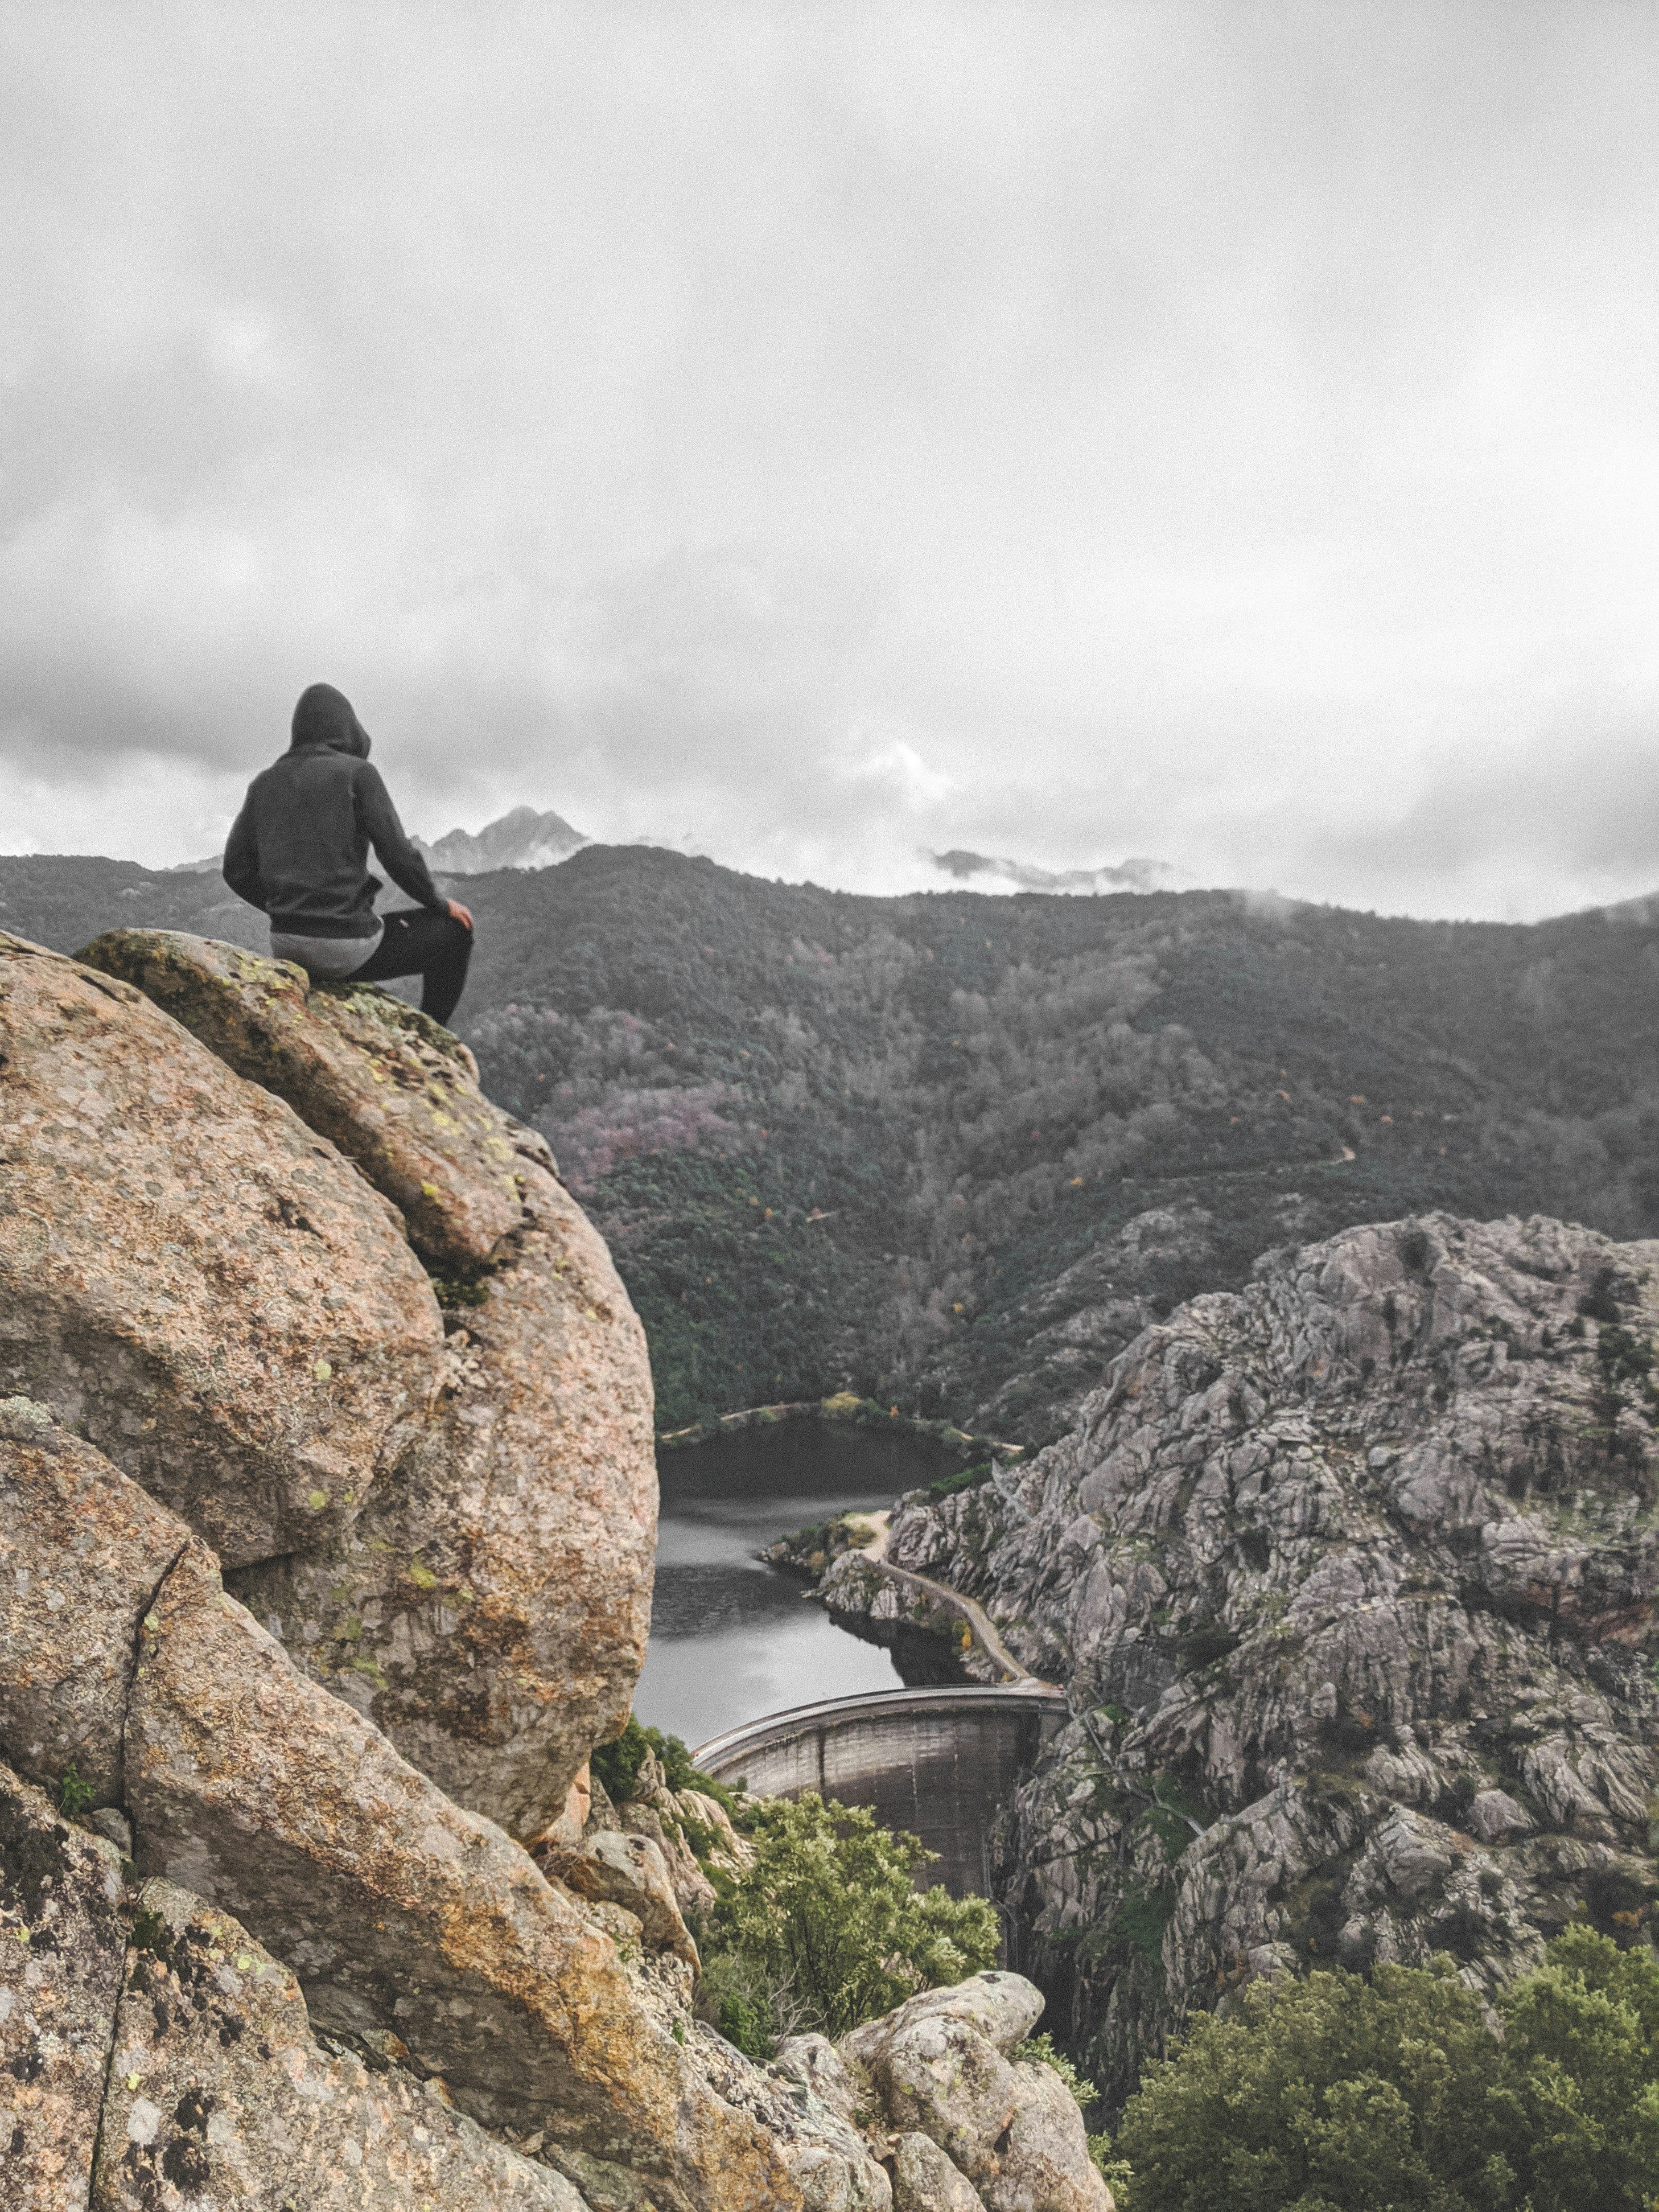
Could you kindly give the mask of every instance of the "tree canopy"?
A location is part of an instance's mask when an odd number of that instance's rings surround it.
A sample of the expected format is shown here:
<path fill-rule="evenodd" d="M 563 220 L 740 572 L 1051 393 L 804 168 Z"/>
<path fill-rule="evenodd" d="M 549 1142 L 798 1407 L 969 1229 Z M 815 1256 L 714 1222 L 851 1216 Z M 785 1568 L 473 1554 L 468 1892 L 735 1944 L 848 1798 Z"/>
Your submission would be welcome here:
<path fill-rule="evenodd" d="M 835 2039 L 922 1989 L 953 1984 L 994 1963 L 999 1934 L 994 1909 L 982 1898 L 952 1899 L 941 1885 L 919 1891 L 914 1879 L 932 1857 L 915 1835 L 883 1829 L 867 1808 L 849 1808 L 807 1791 L 797 1800 L 755 1800 L 746 1822 L 755 1861 L 718 1906 L 708 1938 L 709 2000 L 718 2027 L 753 2055 L 769 2056 L 769 2040 L 781 2033 L 816 2030 Z"/>
<path fill-rule="evenodd" d="M 1226 2017 L 1202 2016 L 1170 2057 L 1151 2067 L 1127 2107 L 1115 2148 L 1121 2212 L 1648 2212 L 1659 2193 L 1659 1964 L 1645 1948 L 1623 1949 L 1592 1930 L 1572 1929 L 1551 1944 L 1545 1964 L 1502 1993 L 1495 2023 L 1448 1959 L 1423 1970 L 1379 1965 L 1368 1978 L 1334 1970 L 1249 1987 Z"/>

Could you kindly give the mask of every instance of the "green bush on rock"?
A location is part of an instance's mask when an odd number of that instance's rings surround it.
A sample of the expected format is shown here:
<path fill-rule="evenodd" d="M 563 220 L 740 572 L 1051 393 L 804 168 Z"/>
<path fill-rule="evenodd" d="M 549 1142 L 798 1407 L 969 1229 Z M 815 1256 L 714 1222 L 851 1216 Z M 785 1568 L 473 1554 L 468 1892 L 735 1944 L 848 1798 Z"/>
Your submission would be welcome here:
<path fill-rule="evenodd" d="M 667 1787 L 677 1790 L 693 1785 L 694 1771 L 688 1750 L 682 1739 L 642 1724 L 630 1713 L 624 1729 L 619 1736 L 594 1748 L 590 1768 L 613 1801 L 620 1803 L 632 1797 L 646 1759 L 653 1753 L 662 1765 Z"/>
<path fill-rule="evenodd" d="M 1112 2177 L 1124 2212 L 1646 2212 L 1659 2194 L 1659 1961 L 1588 1930 L 1571 1930 L 1551 1945 L 1543 1967 L 1519 1979 L 1498 1998 L 1501 2039 L 1449 1959 L 1423 1969 L 1379 1966 L 1370 1979 L 1334 1970 L 1247 1989 L 1229 2018 L 1200 2017 L 1171 2057 L 1152 2067 L 1125 2111 Z"/>
<path fill-rule="evenodd" d="M 811 2029 L 837 2038 L 924 1988 L 951 1984 L 994 1963 L 999 1939 L 994 1910 L 981 1898 L 952 1899 L 940 1885 L 919 1892 L 913 1878 L 933 1857 L 915 1836 L 881 1828 L 868 1808 L 846 1807 L 808 1791 L 797 1801 L 754 1800 L 747 1830 L 755 1860 L 717 1908 L 704 1935 L 703 2010 L 722 2033 L 752 2057 L 769 2057 L 776 2039 Z"/>

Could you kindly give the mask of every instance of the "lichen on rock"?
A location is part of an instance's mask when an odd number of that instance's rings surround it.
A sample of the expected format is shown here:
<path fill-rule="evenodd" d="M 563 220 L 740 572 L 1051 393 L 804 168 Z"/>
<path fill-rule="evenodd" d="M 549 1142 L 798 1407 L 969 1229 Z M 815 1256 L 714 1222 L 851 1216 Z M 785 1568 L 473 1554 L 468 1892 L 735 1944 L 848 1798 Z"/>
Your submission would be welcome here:
<path fill-rule="evenodd" d="M 1067 1990 L 1070 2015 L 1055 2025 L 1116 2097 L 1194 2006 L 1222 2006 L 1249 1978 L 1316 1961 L 1419 1960 L 1443 1949 L 1486 1990 L 1534 1963 L 1548 1933 L 1584 1919 L 1626 1941 L 1648 1923 L 1655 1893 L 1647 1826 L 1659 1765 L 1659 1702 L 1650 1658 L 1659 1577 L 1659 1398 L 1649 1383 L 1659 1310 L 1659 1245 L 1625 1244 L 1549 1220 L 1478 1224 L 1432 1215 L 1268 1255 L 1244 1291 L 1200 1297 L 1145 1333 L 1109 1366 L 1071 1434 L 997 1483 L 944 1499 L 910 1498 L 893 1519 L 888 1558 L 976 1595 L 1032 1670 L 1067 1685 L 1073 1716 L 1021 1790 L 1002 1842 L 1005 1893 L 1020 1902 L 1027 1960 Z"/>
<path fill-rule="evenodd" d="M 396 1467 L 356 1512 L 268 1557 L 226 1550 L 234 1592 L 283 1638 L 296 1663 L 365 1714 L 449 1794 L 530 1840 L 552 1818 L 590 1747 L 625 1721 L 647 1636 L 657 1501 L 649 1366 L 642 1332 L 601 1240 L 555 1175 L 546 1144 L 483 1097 L 467 1048 L 424 1017 L 372 987 L 308 987 L 301 971 L 224 945 L 164 932 L 114 931 L 88 946 L 85 959 L 153 999 L 237 1074 L 223 1079 L 253 1097 L 273 1091 L 399 1208 L 410 1237 L 435 1272 L 428 1294 L 450 1302 L 420 1419 L 401 1430 Z"/>
<path fill-rule="evenodd" d="M 131 987 L 12 938 L 0 937 L 0 1389 L 42 1401 L 198 1529 L 234 1565 L 313 1543 L 346 1524 L 400 1454 L 436 1377 L 443 1334 L 438 1308 L 396 1215 L 338 1153 L 277 1099 L 239 1079 Z"/>
<path fill-rule="evenodd" d="M 294 1975 L 229 1916 L 164 1881 L 151 1880 L 138 1893 L 125 1964 L 100 2143 L 94 2212 L 148 2212 L 171 2203 L 269 2206 L 349 2203 L 371 2212 L 403 2212 L 421 2202 L 460 2212 L 586 2212 L 578 2191 L 559 2172 L 517 2153 L 454 2109 L 444 2085 L 391 2063 L 371 2068 L 352 2051 L 325 2051 L 310 2034 L 306 2003 Z"/>
<path fill-rule="evenodd" d="M 482 1096 L 471 1054 L 460 1041 L 401 1000 L 370 985 L 312 984 L 295 964 L 264 959 L 234 945 L 163 931 L 116 929 L 100 936 L 78 956 L 85 964 L 137 986 L 240 1075 L 285 1099 L 308 1126 L 331 1139 L 398 1209 L 416 1247 L 438 1264 L 467 1270 L 487 1265 L 522 1221 L 521 1174 L 526 1162 L 545 1171 L 551 1161 L 544 1140 L 511 1121 Z"/>
<path fill-rule="evenodd" d="M 955 2182 L 915 2145 L 900 2159 L 888 2092 L 827 2044 L 806 2072 L 757 2067 L 691 2014 L 696 1950 L 685 1919 L 714 1895 L 690 1837 L 727 1879 L 749 1850 L 714 1800 L 651 1772 L 620 1812 L 577 1784 L 592 1747 L 624 1720 L 645 1645 L 655 1521 L 650 1387 L 642 1334 L 604 1249 L 536 1141 L 482 1098 L 465 1050 L 381 994 L 307 989 L 292 970 L 204 941 L 117 933 L 78 963 L 0 939 L 0 2044 L 8 2062 L 11 2201 L 79 2212 L 162 2212 L 176 2203 L 521 2205 L 529 2212 L 884 2212 L 937 2184 L 1000 2212 L 1102 2205 L 1043 2080 L 990 2042 L 1039 2005 L 1029 1985 L 995 1976 L 875 2033 L 872 2051 L 938 2032 L 1017 2085 L 990 2148 L 964 2123 Z M 906 2087 L 907 2125 L 950 2100 L 939 2081 Z"/>
<path fill-rule="evenodd" d="M 115 1849 L 59 1819 L 44 1794 L 0 1767 L 0 2202 L 33 2212 L 86 2212 L 125 1939 L 126 1888 Z"/>
<path fill-rule="evenodd" d="M 407 1451 L 397 1479 L 333 1545 L 233 1577 L 239 1595 L 278 1631 L 298 1662 L 362 1711 L 458 1801 L 488 1812 L 524 1840 L 535 1838 L 557 1810 L 591 1747 L 623 1725 L 645 1655 L 657 1510 L 648 1365 L 637 1322 L 599 1241 L 568 1194 L 544 1176 L 531 1192 L 532 1219 L 478 1305 L 453 1312 L 441 1382 L 428 1422 Z"/>

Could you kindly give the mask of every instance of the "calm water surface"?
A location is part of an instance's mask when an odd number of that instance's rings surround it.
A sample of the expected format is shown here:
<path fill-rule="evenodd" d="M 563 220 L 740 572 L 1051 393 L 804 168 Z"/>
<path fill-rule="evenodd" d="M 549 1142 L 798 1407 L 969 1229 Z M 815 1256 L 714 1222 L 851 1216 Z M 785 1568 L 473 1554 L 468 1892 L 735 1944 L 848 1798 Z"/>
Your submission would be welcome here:
<path fill-rule="evenodd" d="M 960 1462 L 926 1439 L 799 1420 L 660 1455 L 661 1504 L 652 1640 L 635 1701 L 638 1717 L 696 1745 L 730 1727 L 775 1711 L 825 1698 L 898 1686 L 902 1680 L 887 1650 L 837 1627 L 823 1609 L 804 1596 L 802 1581 L 763 1564 L 755 1555 L 778 1536 L 842 1512 L 886 1507 L 902 1492 L 953 1470 Z"/>

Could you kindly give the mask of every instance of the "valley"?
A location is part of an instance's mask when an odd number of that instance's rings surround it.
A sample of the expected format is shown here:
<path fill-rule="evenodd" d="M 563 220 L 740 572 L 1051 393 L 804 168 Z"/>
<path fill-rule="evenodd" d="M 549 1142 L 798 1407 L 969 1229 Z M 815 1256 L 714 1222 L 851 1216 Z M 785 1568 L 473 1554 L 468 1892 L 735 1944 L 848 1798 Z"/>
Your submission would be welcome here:
<path fill-rule="evenodd" d="M 584 848 L 557 866 L 456 877 L 480 919 L 476 976 L 460 1018 L 492 1114 L 573 1237 L 600 1231 L 626 1291 L 584 1291 L 580 1316 L 632 1348 L 633 1457 L 647 1444 L 648 1348 L 662 1488 L 654 1628 L 638 1686 L 620 1661 L 641 1722 L 695 1742 L 781 1705 L 1022 1673 L 1060 1694 L 981 1838 L 1006 1961 L 1046 1996 L 1053 2032 L 1132 2136 L 1146 2063 L 1194 2018 L 1240 2016 L 1250 1990 L 1289 1970 L 1443 1968 L 1482 2001 L 1509 2004 L 1563 1938 L 1644 1949 L 1656 1904 L 1649 1808 L 1659 1783 L 1659 1717 L 1649 1647 L 1659 1592 L 1659 937 L 1642 910 L 1523 927 L 1424 924 L 1207 893 L 856 898 L 735 875 L 653 848 Z M 481 1564 L 450 1470 L 489 1465 L 468 1425 L 404 1462 L 416 1488 L 371 1502 L 313 1558 L 279 1530 L 231 1564 L 227 1593 L 287 1638 L 298 1667 L 406 1740 L 453 1792 L 481 1753 L 459 1659 Z M 391 1022 L 402 1010 L 349 990 L 303 996 L 316 1057 L 289 1052 L 272 975 L 209 948 L 167 950 L 145 925 L 262 948 L 261 922 L 208 875 L 45 858 L 0 862 L 0 921 L 15 936 L 73 949 L 114 914 L 98 971 L 183 1009 L 240 1081 L 270 1084 L 332 1133 L 325 1025 Z M 392 1238 L 385 1266 L 441 1304 L 447 1389 L 529 1390 L 548 1436 L 564 1420 L 565 1384 L 517 1365 L 512 1329 L 557 1340 L 563 1261 L 531 1283 L 520 1227 L 497 1247 L 374 1136 L 380 1074 L 339 1126 L 381 1176 L 393 1177 L 421 1264 Z M 509 1705 L 490 1717 L 492 1808 L 539 1787 Z M 678 1801 L 640 1739 L 601 1839 Z M 649 1515 L 623 1513 L 629 1606 L 610 1629 L 642 1650 Z M 438 1573 L 457 1602 L 420 1627 L 451 1674 L 408 1667 L 408 1611 Z M 662 1448 L 740 1409 L 842 1400 L 829 1420 L 759 1413 L 717 1441 Z M 434 1100 L 435 1033 L 410 1030 L 400 1114 Z M 755 1556 L 782 1531 L 854 1516 L 807 1539 L 791 1580 Z M 517 1481 L 499 1485 L 489 1512 L 507 1590 Z M 601 1385 L 574 1465 L 608 1467 Z M 862 1515 L 890 1508 L 878 1563 Z M 558 1850 L 611 1852 L 580 1823 Z"/>
<path fill-rule="evenodd" d="M 479 952 L 458 1020 L 493 1096 L 549 1137 L 568 1181 L 605 1234 L 649 1335 L 661 1430 L 673 1430 L 744 1406 L 847 1390 L 1030 1444 L 1060 1435 L 1109 1359 L 1146 1325 L 1197 1292 L 1242 1284 L 1263 1251 L 1437 1206 L 1476 1219 L 1542 1212 L 1625 1237 L 1659 1227 L 1659 933 L 1641 911 L 1522 925 L 1428 923 L 1210 892 L 1000 896 L 952 890 L 883 901 L 765 881 L 655 848 L 586 847 L 561 866 L 455 878 L 479 918 Z M 262 921 L 210 875 L 163 874 L 102 859 L 0 859 L 0 927 L 70 950 L 117 919 L 264 945 Z"/>

